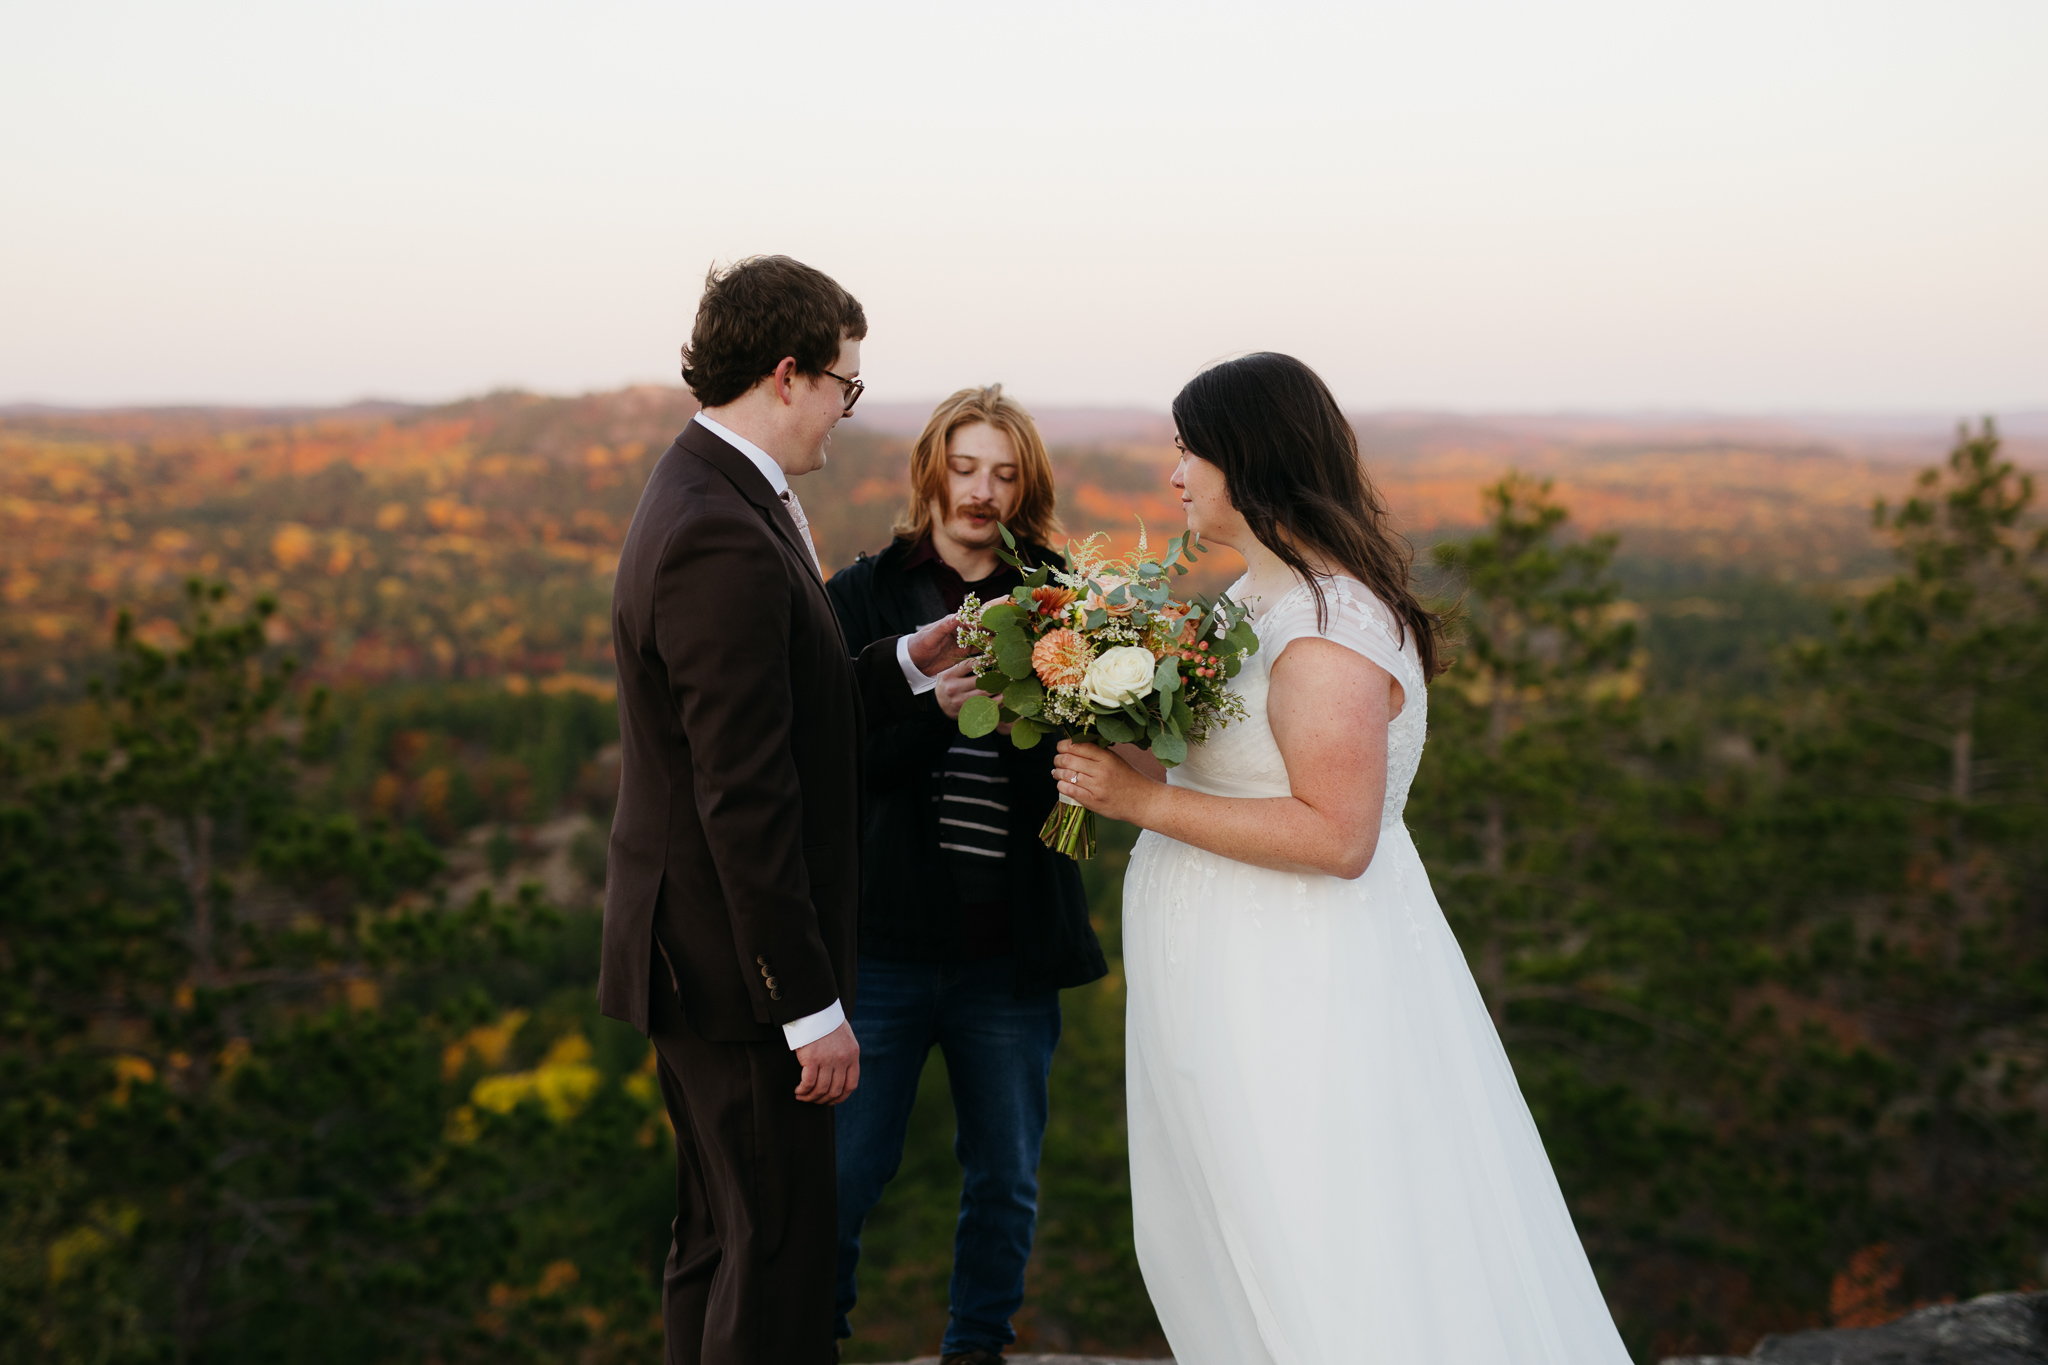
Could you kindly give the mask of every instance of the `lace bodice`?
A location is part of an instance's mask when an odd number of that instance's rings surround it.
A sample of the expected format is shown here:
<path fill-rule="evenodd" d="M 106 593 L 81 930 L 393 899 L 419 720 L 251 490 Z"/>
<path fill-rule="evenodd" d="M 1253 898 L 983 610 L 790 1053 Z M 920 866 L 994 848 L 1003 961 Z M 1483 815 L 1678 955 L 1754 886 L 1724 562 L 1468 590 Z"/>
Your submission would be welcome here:
<path fill-rule="evenodd" d="M 1344 576 L 1324 580 L 1328 624 L 1318 628 L 1315 596 L 1306 583 L 1298 584 L 1253 621 L 1261 645 L 1232 681 L 1232 690 L 1245 702 L 1247 716 L 1213 734 L 1167 775 L 1170 783 L 1225 797 L 1270 797 L 1290 794 L 1287 769 L 1268 722 L 1267 701 L 1272 663 L 1294 639 L 1319 636 L 1357 651 L 1394 676 L 1404 690 L 1404 706 L 1388 727 L 1387 788 L 1381 828 L 1400 826 L 1408 792 L 1418 768 L 1426 735 L 1427 688 L 1412 632 L 1404 639 L 1393 613 L 1361 583 Z M 1230 591 L 1236 597 L 1243 580 Z"/>

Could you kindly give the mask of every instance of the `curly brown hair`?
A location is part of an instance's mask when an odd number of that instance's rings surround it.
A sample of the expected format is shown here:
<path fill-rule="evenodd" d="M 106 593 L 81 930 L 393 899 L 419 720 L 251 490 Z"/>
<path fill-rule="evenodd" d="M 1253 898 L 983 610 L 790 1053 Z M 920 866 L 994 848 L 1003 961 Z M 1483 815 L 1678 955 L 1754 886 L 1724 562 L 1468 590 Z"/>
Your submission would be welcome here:
<path fill-rule="evenodd" d="M 787 358 L 794 358 L 798 374 L 815 378 L 835 366 L 843 338 L 858 340 L 867 336 L 867 324 L 861 303 L 829 276 L 786 255 L 752 256 L 709 271 L 689 342 L 682 349 L 682 377 L 703 407 L 718 408 L 738 399 Z"/>

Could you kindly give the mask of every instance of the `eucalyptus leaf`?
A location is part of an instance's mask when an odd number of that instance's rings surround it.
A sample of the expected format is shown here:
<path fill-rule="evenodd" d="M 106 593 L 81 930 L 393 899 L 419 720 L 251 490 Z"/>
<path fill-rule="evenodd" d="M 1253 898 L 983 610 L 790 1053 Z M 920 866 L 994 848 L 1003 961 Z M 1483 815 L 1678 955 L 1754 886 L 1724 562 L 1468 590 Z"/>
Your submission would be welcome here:
<path fill-rule="evenodd" d="M 1040 713 L 1043 702 L 1043 687 L 1034 677 L 1011 682 L 1003 691 L 1002 700 L 1004 705 L 1021 716 L 1034 716 Z"/>
<path fill-rule="evenodd" d="M 1019 680 L 1032 676 L 1032 643 L 1021 631 L 1013 630 L 998 634 L 994 640 L 997 662 L 1003 673 L 1010 679 Z"/>
<path fill-rule="evenodd" d="M 1143 731 L 1132 727 L 1121 714 L 1111 713 L 1099 717 L 1096 724 L 1097 732 L 1110 744 L 1135 741 Z"/>
<path fill-rule="evenodd" d="M 995 730 L 1000 722 L 1000 707 L 994 698 L 983 696 L 972 696 L 963 703 L 958 720 L 958 728 L 963 735 L 973 738 L 983 737 Z"/>
<path fill-rule="evenodd" d="M 1162 693 L 1171 693 L 1180 688 L 1182 682 L 1179 671 L 1180 659 L 1170 655 L 1159 661 L 1155 674 L 1154 683 L 1155 690 Z"/>
<path fill-rule="evenodd" d="M 1035 747 L 1049 728 L 1036 723 L 1029 719 L 1019 719 L 1013 723 L 1010 736 L 1013 747 L 1020 749 L 1029 749 Z"/>
<path fill-rule="evenodd" d="M 1097 609 L 1086 612 L 1085 628 L 1090 631 L 1099 630 L 1108 622 L 1109 614 L 1106 609 Z"/>
<path fill-rule="evenodd" d="M 999 533 L 1006 547 L 1014 552 L 1016 546 L 1016 540 L 1005 524 L 998 521 Z"/>
<path fill-rule="evenodd" d="M 981 621 L 984 627 L 993 630 L 1006 621 L 1015 624 L 1021 623 L 1025 613 L 1019 604 L 1010 599 L 999 599 L 988 604 L 983 611 Z"/>
<path fill-rule="evenodd" d="M 1023 587 L 1030 588 L 1038 588 L 1046 585 L 1049 580 L 1051 570 L 1049 565 L 1042 565 L 1024 579 Z"/>
<path fill-rule="evenodd" d="M 1187 742 L 1179 735 L 1166 730 L 1162 730 L 1152 737 L 1150 747 L 1152 753 L 1163 765 L 1170 766 L 1176 765 L 1185 760 L 1187 753 Z"/>

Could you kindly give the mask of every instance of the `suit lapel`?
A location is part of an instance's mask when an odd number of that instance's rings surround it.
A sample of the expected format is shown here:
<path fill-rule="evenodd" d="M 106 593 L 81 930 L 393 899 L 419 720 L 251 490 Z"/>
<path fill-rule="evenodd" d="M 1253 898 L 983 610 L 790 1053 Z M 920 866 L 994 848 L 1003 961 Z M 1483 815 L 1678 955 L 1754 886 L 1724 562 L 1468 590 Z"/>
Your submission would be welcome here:
<path fill-rule="evenodd" d="M 693 420 L 684 430 L 678 442 L 683 449 L 710 464 L 724 474 L 745 497 L 764 513 L 769 523 L 801 562 L 814 583 L 823 588 L 821 566 L 797 529 L 788 509 L 753 462 L 725 441 Z"/>

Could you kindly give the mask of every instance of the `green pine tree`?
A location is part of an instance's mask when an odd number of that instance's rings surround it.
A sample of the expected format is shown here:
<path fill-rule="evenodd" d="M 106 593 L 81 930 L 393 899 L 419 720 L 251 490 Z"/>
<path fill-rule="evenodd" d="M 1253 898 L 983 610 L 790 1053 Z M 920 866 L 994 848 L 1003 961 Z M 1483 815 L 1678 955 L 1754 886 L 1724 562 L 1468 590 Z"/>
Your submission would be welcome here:
<path fill-rule="evenodd" d="M 1896 546 L 1901 572 L 1840 615 L 1834 639 L 1801 654 L 1802 674 L 1817 686 L 1818 712 L 1799 738 L 1798 779 L 1810 805 L 1787 855 L 1787 877 L 1805 910 L 1787 959 L 1795 984 L 1817 1007 L 1838 1013 L 1857 1042 L 1830 1048 L 1833 1076 L 1859 1108 L 1852 1141 L 1869 1169 L 1877 1236 L 1902 1253 L 1909 1291 L 1927 1295 L 1981 1291 L 2036 1277 L 2048 1242 L 2048 1207 L 2039 1182 L 2048 1148 L 2048 866 L 2048 640 L 2048 534 L 2031 517 L 2034 481 L 2002 456 L 1995 427 L 1962 430 L 1944 468 L 1928 469 L 1903 505 L 1877 504 L 1874 523 Z"/>
<path fill-rule="evenodd" d="M 420 838 L 310 815 L 300 802 L 305 755 L 326 741 L 319 697 L 295 708 L 290 665 L 266 644 L 267 602 L 232 621 L 217 620 L 225 590 L 193 585 L 183 641 L 159 651 L 120 622 L 115 677 L 98 697 L 92 744 L 75 754 L 50 743 L 9 751 L 0 784 L 0 1133 L 0 1361 L 540 1359 L 645 1347 L 653 1299 L 648 1236 L 621 1236 L 647 1217 L 620 1204 L 625 1189 L 658 1211 L 665 1170 L 650 1087 L 619 1084 L 646 1044 L 606 1034 L 611 1057 L 592 1059 L 575 1022 L 555 1021 L 554 1066 L 496 1078 L 503 1103 L 462 1102 L 480 1076 L 463 1040 L 505 1012 L 488 988 L 493 972 L 551 949 L 561 926 L 536 899 L 449 907 L 421 890 L 442 861 Z M 550 1045 L 507 1026 L 502 1052 Z"/>

